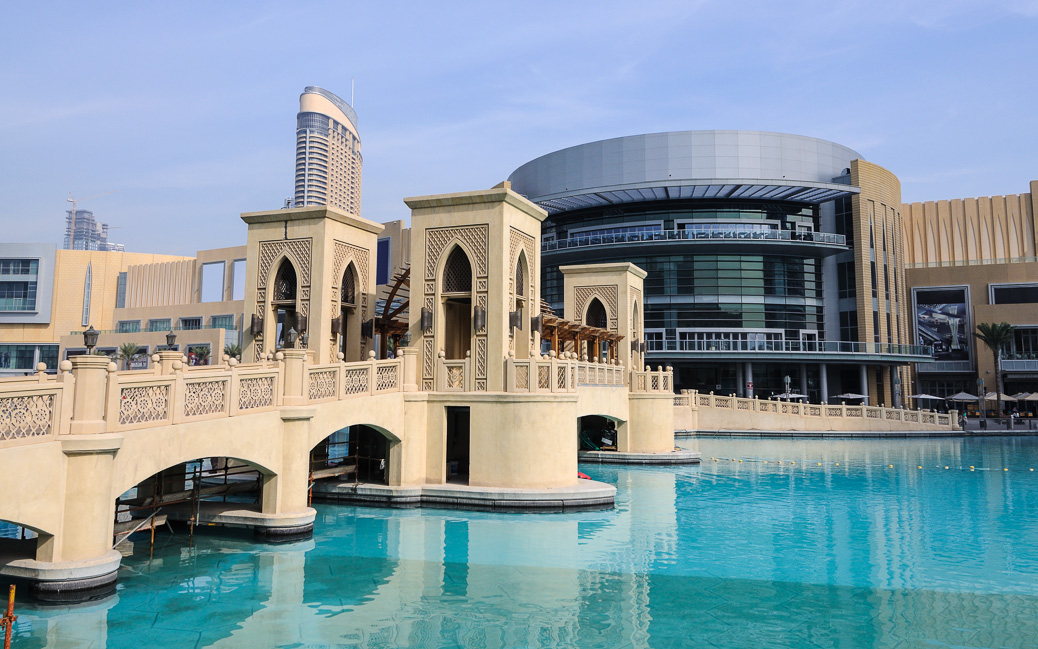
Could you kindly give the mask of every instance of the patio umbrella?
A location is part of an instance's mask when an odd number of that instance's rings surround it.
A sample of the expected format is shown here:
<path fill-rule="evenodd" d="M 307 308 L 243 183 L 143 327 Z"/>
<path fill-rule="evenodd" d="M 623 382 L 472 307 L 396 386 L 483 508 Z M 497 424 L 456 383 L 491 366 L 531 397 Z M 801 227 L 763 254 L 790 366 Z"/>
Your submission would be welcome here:
<path fill-rule="evenodd" d="M 978 401 L 978 397 L 965 392 L 960 392 L 947 398 L 947 400 L 954 401 Z"/>
<path fill-rule="evenodd" d="M 1033 401 L 1038 401 L 1038 392 L 1034 392 L 1036 393 L 1032 393 L 1022 400 L 1030 402 Z"/>
<path fill-rule="evenodd" d="M 906 398 L 921 400 L 936 400 L 941 401 L 945 400 L 944 398 L 932 395 L 922 393 L 915 395 L 910 395 Z"/>
<path fill-rule="evenodd" d="M 844 394 L 835 395 L 835 398 L 842 399 L 862 399 L 867 398 L 867 395 L 854 393 L 842 393 Z"/>
<path fill-rule="evenodd" d="M 987 401 L 997 401 L 1000 396 L 993 391 L 988 393 L 983 397 Z M 1001 394 L 1001 400 L 1004 402 L 1013 402 L 1017 401 L 1017 399 L 1005 394 Z"/>
<path fill-rule="evenodd" d="M 774 396 L 777 398 L 784 399 L 792 399 L 807 398 L 807 395 L 800 394 L 794 393 L 782 393 Z"/>
<path fill-rule="evenodd" d="M 1011 395 L 1015 398 L 1020 401 L 1025 400 L 1031 394 L 1027 392 L 1021 392 L 1013 395 Z"/>

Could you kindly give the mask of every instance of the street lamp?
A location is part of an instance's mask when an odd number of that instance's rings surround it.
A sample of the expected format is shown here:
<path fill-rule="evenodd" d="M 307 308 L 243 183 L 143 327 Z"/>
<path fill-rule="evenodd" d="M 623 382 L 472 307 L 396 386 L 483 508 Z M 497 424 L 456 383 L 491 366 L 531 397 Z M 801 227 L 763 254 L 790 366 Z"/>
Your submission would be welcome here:
<path fill-rule="evenodd" d="M 290 327 L 289 331 L 285 335 L 286 348 L 294 349 L 298 338 L 298 333 L 295 329 Z"/>
<path fill-rule="evenodd" d="M 98 341 L 99 333 L 90 325 L 88 329 L 83 334 L 85 347 L 89 356 L 91 354 Z"/>
<path fill-rule="evenodd" d="M 176 341 L 176 336 L 171 329 L 165 337 L 166 341 L 167 350 L 174 350 Z"/>
<path fill-rule="evenodd" d="M 986 404 L 985 393 L 986 393 L 984 380 L 982 377 L 978 377 L 976 384 L 978 389 L 978 405 L 980 412 L 981 428 L 986 428 Z"/>

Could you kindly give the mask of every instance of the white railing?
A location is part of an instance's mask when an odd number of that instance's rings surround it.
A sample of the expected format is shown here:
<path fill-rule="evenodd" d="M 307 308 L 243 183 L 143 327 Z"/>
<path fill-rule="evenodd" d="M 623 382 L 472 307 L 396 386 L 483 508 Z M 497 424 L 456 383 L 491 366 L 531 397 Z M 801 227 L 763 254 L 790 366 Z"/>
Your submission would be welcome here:
<path fill-rule="evenodd" d="M 627 385 L 625 368 L 617 362 L 612 363 L 577 360 L 574 353 L 564 353 L 560 358 L 553 353 L 527 359 L 517 359 L 511 355 L 505 362 L 505 389 L 509 392 L 574 392 L 580 387 L 590 386 L 601 387 L 623 387 Z"/>
<path fill-rule="evenodd" d="M 29 377 L 15 377 L 0 379 L 0 444 L 6 445 L 37 441 L 46 441 L 68 427 L 72 412 L 72 393 L 74 382 L 71 375 L 53 376 L 41 371 Z"/>
<path fill-rule="evenodd" d="M 957 412 L 939 413 L 931 411 L 856 405 L 810 404 L 787 401 L 753 398 L 742 398 L 730 395 L 701 394 L 694 390 L 684 390 L 675 399 L 674 406 L 680 408 L 712 408 L 775 414 L 793 415 L 811 419 L 862 419 L 923 424 L 955 430 Z"/>

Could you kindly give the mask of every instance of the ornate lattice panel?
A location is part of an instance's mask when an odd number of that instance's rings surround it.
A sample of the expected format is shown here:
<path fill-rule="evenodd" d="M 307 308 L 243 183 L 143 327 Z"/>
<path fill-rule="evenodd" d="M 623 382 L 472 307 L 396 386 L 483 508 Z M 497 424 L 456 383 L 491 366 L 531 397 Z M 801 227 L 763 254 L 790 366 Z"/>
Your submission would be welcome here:
<path fill-rule="evenodd" d="M 538 366 L 538 388 L 546 390 L 550 388 L 550 367 L 545 365 L 543 366 Z"/>
<path fill-rule="evenodd" d="M 267 281 L 274 263 L 283 258 L 287 258 L 291 261 L 297 276 L 297 284 L 299 307 L 300 313 L 305 316 L 309 314 L 309 300 L 311 281 L 311 259 L 312 239 L 291 239 L 259 242 L 259 258 L 257 304 L 262 308 L 266 308 L 266 298 L 268 290 Z"/>
<path fill-rule="evenodd" d="M 557 366 L 557 383 L 556 387 L 559 389 L 565 389 L 566 385 L 566 376 L 567 370 L 566 366 Z"/>
<path fill-rule="evenodd" d="M 461 247 L 455 247 L 450 254 L 444 267 L 443 273 L 442 288 L 443 293 L 470 293 L 472 289 L 472 276 L 471 265 L 467 256 Z"/>
<path fill-rule="evenodd" d="M 376 392 L 397 390 L 398 386 L 398 365 L 383 365 L 377 368 L 376 381 Z"/>
<path fill-rule="evenodd" d="M 220 413 L 225 410 L 227 380 L 215 380 L 202 382 L 188 383 L 185 387 L 184 415 L 189 417 Z"/>
<path fill-rule="evenodd" d="M 515 375 L 516 389 L 520 391 L 529 391 L 529 365 L 515 365 Z"/>
<path fill-rule="evenodd" d="M 476 269 L 476 277 L 486 277 L 488 265 L 488 247 L 489 227 L 484 225 L 430 229 L 426 231 L 426 256 L 425 261 L 426 279 L 434 279 L 436 267 L 442 252 L 447 246 L 455 241 L 460 241 L 473 256 L 472 261 Z"/>
<path fill-rule="evenodd" d="M 606 308 L 608 319 L 608 329 L 614 332 L 618 331 L 618 312 L 617 308 L 618 300 L 618 288 L 614 286 L 602 285 L 598 286 L 579 286 L 574 289 L 575 314 L 576 322 L 582 324 L 585 311 L 588 304 L 593 298 L 598 298 Z"/>
<path fill-rule="evenodd" d="M 54 394 L 11 397 L 0 398 L 0 440 L 7 440 L 48 435 L 51 431 L 53 416 Z"/>
<path fill-rule="evenodd" d="M 170 385 L 160 385 L 129 387 L 121 388 L 120 397 L 119 421 L 120 425 L 128 425 L 165 420 L 169 417 Z"/>
<path fill-rule="evenodd" d="M 347 395 L 354 395 L 368 392 L 368 380 L 369 372 L 367 368 L 347 369 L 343 373 L 344 393 Z"/>
<path fill-rule="evenodd" d="M 242 378 L 239 385 L 238 406 L 239 410 L 245 410 L 259 408 L 270 407 L 274 406 L 274 384 L 275 378 L 271 376 Z"/>
<path fill-rule="evenodd" d="M 520 251 L 525 251 L 528 268 L 528 275 L 523 278 L 525 285 L 524 292 L 519 292 L 519 287 L 515 287 L 515 292 L 520 295 L 535 295 L 534 287 L 537 270 L 535 266 L 536 262 L 535 251 L 535 241 L 533 237 L 512 227 L 510 231 L 510 254 L 509 259 L 511 268 L 516 268 Z"/>
<path fill-rule="evenodd" d="M 283 260 L 278 269 L 272 289 L 272 300 L 277 301 L 295 301 L 297 297 L 297 276 L 292 263 L 287 260 Z"/>
<path fill-rule="evenodd" d="M 334 370 L 313 371 L 309 375 L 308 396 L 310 401 L 331 398 L 336 396 L 336 376 L 337 372 Z"/>
<path fill-rule="evenodd" d="M 464 390 L 464 369 L 463 365 L 449 365 L 446 369 L 446 374 L 447 390 Z"/>

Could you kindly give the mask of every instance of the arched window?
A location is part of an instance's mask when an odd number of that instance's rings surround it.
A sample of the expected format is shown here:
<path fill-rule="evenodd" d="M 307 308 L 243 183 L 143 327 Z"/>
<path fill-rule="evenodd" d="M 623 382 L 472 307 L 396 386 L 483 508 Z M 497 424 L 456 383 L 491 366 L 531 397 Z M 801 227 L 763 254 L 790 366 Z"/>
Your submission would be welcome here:
<path fill-rule="evenodd" d="M 525 295 L 525 291 L 524 286 L 525 282 L 523 266 L 523 257 L 521 253 L 515 270 L 515 292 L 517 297 L 521 297 Z"/>
<path fill-rule="evenodd" d="M 356 306 L 356 281 L 352 262 L 346 269 L 342 278 L 340 293 L 340 302 L 342 306 Z"/>
<path fill-rule="evenodd" d="M 288 259 L 284 259 L 281 264 L 277 272 L 274 283 L 272 300 L 276 302 L 295 302 L 297 293 L 297 282 L 295 269 Z"/>
<path fill-rule="evenodd" d="M 448 258 L 444 268 L 442 289 L 442 293 L 471 293 L 472 279 L 471 265 L 467 256 L 460 246 L 454 248 Z"/>
<path fill-rule="evenodd" d="M 587 309 L 584 324 L 588 326 L 606 329 L 608 325 L 608 320 L 606 311 L 603 305 L 597 298 L 593 298 Z"/>

